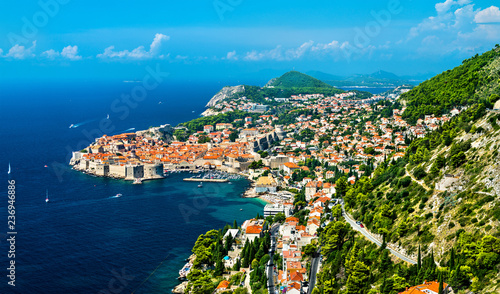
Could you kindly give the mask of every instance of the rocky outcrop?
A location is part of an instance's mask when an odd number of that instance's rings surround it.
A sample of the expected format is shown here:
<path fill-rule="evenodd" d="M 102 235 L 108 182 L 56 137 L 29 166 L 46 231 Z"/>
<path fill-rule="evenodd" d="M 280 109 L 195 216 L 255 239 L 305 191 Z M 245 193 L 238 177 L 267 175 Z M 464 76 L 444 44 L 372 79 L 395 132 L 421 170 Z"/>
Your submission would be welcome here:
<path fill-rule="evenodd" d="M 217 115 L 218 113 L 217 111 L 213 111 L 215 110 L 208 108 L 210 109 L 205 110 L 202 114 L 201 112 L 201 116 L 205 117 L 208 116 Z"/>
<path fill-rule="evenodd" d="M 500 100 L 499 100 L 494 104 L 494 108 L 492 109 L 496 110 L 500 110 Z"/>
<path fill-rule="evenodd" d="M 186 288 L 187 288 L 188 283 L 189 282 L 185 281 L 175 287 L 172 291 L 172 293 L 180 294 L 184 293 Z"/>
<path fill-rule="evenodd" d="M 263 87 L 272 87 L 274 83 L 277 79 L 278 78 L 272 78 L 272 79 L 268 81 L 268 83 Z"/>
<path fill-rule="evenodd" d="M 244 92 L 245 89 L 243 85 L 238 85 L 240 86 L 227 86 L 222 89 L 214 96 L 212 98 L 207 104 L 206 107 L 212 107 L 216 105 L 219 102 L 223 100 L 231 97 L 235 94 L 239 93 Z"/>

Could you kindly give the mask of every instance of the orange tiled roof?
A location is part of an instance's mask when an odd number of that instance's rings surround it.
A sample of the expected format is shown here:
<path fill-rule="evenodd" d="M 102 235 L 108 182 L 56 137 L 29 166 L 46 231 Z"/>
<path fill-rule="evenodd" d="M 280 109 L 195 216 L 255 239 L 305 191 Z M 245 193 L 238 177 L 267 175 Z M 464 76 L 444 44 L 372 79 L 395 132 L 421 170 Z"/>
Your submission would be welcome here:
<path fill-rule="evenodd" d="M 439 287 L 439 282 L 435 281 L 429 282 L 424 281 L 424 283 L 407 289 L 406 291 L 398 293 L 401 294 L 418 294 L 422 293 L 426 294 L 428 293 L 423 291 L 425 290 L 429 290 L 438 293 Z M 446 288 L 449 284 L 443 283 L 443 288 Z"/>
<path fill-rule="evenodd" d="M 262 226 L 252 225 L 254 226 L 248 226 L 246 229 L 246 234 L 260 234 L 262 231 Z"/>
<path fill-rule="evenodd" d="M 217 289 L 227 289 L 229 286 L 229 282 L 226 280 L 222 280 L 224 281 L 221 281 L 217 287 Z"/>

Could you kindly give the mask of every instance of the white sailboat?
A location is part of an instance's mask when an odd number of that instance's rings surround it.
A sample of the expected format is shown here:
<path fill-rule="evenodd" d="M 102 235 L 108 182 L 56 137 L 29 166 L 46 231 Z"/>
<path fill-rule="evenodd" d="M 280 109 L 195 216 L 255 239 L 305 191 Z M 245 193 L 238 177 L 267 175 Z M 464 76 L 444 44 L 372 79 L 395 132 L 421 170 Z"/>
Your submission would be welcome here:
<path fill-rule="evenodd" d="M 48 190 L 46 190 L 46 197 L 45 202 L 48 203 L 49 201 Z"/>
<path fill-rule="evenodd" d="M 10 176 L 11 172 L 11 166 L 9 161 L 8 173 Z"/>

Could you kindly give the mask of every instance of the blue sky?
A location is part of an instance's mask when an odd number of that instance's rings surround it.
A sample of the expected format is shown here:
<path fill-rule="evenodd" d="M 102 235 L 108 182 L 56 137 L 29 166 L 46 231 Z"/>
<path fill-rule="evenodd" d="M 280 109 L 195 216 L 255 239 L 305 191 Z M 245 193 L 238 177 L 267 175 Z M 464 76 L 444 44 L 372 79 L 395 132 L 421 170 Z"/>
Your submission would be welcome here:
<path fill-rule="evenodd" d="M 317 70 L 338 75 L 345 75 L 386 70 L 400 75 L 435 74 L 458 65 L 464 59 L 491 49 L 500 39 L 500 4 L 493 1 L 466 0 L 420 1 L 389 0 L 379 1 L 266 1 L 252 0 L 122 1 L 21 0 L 0 3 L 0 71 L 4 80 L 54 79 L 112 79 L 135 80 L 144 76 L 146 67 L 158 65 L 172 77 L 181 79 L 231 81 L 264 81 L 280 73 L 293 69 L 304 71 Z"/>

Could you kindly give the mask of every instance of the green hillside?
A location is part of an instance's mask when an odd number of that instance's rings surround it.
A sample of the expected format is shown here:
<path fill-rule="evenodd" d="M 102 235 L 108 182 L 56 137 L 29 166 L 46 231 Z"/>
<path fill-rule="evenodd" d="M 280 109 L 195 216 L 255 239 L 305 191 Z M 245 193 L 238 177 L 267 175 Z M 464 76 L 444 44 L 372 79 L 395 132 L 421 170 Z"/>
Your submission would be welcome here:
<path fill-rule="evenodd" d="M 303 88 L 331 88 L 333 87 L 317 79 L 305 74 L 295 71 L 289 71 L 278 78 L 271 82 L 269 86 L 272 86 L 282 88 L 296 88 L 294 87 Z"/>
<path fill-rule="evenodd" d="M 415 88 L 406 96 L 408 108 L 404 115 L 415 120 L 420 116 L 438 109 L 442 112 L 456 105 L 466 105 L 468 108 L 435 131 L 413 141 L 407 150 L 404 158 L 393 160 L 389 158 L 377 167 L 370 179 L 364 177 L 344 193 L 345 208 L 354 218 L 362 221 L 370 231 L 384 236 L 384 240 L 392 247 L 397 247 L 414 256 L 421 250 L 423 256 L 439 263 L 439 270 L 432 266 L 433 262 L 418 268 L 411 267 L 408 272 L 403 271 L 396 273 L 408 281 L 434 280 L 441 276 L 450 283 L 455 291 L 468 289 L 476 293 L 498 293 L 500 289 L 500 179 L 500 113 L 486 109 L 499 98 L 498 89 L 499 47 L 493 50 L 466 60 L 461 66 L 443 73 Z"/>
<path fill-rule="evenodd" d="M 451 70 L 446 71 L 422 83 L 411 91 L 402 95 L 402 99 L 407 100 L 407 108 L 402 117 L 407 119 L 413 124 L 417 119 L 429 114 L 440 115 L 446 113 L 454 107 L 471 105 L 478 102 L 483 102 L 486 107 L 491 106 L 488 100 L 492 94 L 500 94 L 500 72 L 498 69 L 500 65 L 500 48 L 498 44 L 494 49 L 480 55 L 464 60 L 461 65 Z"/>

